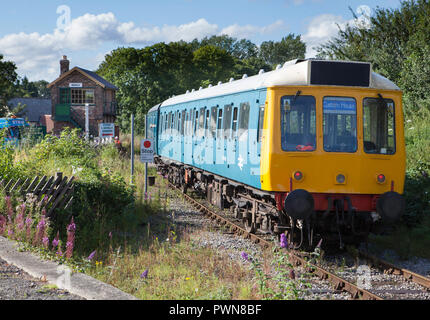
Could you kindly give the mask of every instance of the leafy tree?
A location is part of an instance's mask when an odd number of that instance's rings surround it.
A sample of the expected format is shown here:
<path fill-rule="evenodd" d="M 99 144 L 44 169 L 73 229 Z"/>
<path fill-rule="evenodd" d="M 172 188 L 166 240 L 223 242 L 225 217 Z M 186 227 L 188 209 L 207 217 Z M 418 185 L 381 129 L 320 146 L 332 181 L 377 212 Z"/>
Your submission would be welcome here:
<path fill-rule="evenodd" d="M 16 66 L 13 62 L 7 61 L 3 61 L 3 55 L 0 54 L 0 116 L 4 116 L 7 111 L 7 102 L 13 93 L 14 88 L 14 84 L 17 79 Z"/>
<path fill-rule="evenodd" d="M 370 18 L 370 24 L 367 28 L 359 25 L 349 25 L 339 31 L 337 37 L 320 46 L 317 50 L 321 58 L 368 61 L 372 63 L 373 69 L 396 83 L 404 90 L 406 111 L 411 112 L 415 111 L 421 107 L 429 107 L 430 96 L 428 67 L 430 63 L 429 47 L 430 35 L 430 2 L 425 0 L 401 1 L 399 9 L 384 9 L 378 7 Z"/>
<path fill-rule="evenodd" d="M 278 42 L 270 41 L 266 41 L 261 44 L 260 48 L 259 57 L 264 60 L 264 62 L 274 67 L 279 64 L 282 64 L 287 61 L 295 59 L 305 59 L 306 45 L 301 39 L 301 35 L 295 36 L 294 34 L 290 34 L 286 37 L 282 38 L 282 40 Z"/>

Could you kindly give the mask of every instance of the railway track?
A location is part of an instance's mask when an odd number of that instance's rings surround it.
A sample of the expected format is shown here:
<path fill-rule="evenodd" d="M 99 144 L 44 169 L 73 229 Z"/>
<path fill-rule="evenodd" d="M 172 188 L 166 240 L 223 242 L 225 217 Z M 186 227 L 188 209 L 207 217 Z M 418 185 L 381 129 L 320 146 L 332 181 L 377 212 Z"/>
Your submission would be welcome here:
<path fill-rule="evenodd" d="M 363 272 L 363 265 L 354 268 L 349 268 L 347 272 L 338 272 L 339 267 L 334 264 L 329 264 L 323 265 L 319 263 L 310 263 L 308 254 L 292 250 L 288 250 L 287 254 L 291 263 L 295 266 L 304 268 L 307 272 L 322 280 L 330 282 L 334 292 L 349 292 L 351 299 L 374 300 L 397 299 L 430 299 L 430 279 L 408 270 L 400 268 L 367 253 L 360 251 L 354 259 L 360 258 L 364 260 L 373 267 L 364 268 L 364 275 Z M 237 220 L 232 217 L 228 217 L 225 213 L 218 210 L 211 209 L 208 205 L 197 200 L 185 193 L 179 188 L 169 182 L 169 186 L 181 193 L 185 200 L 197 210 L 201 212 L 222 227 L 227 228 L 232 232 L 257 244 L 265 248 L 271 248 L 276 244 L 265 235 L 249 233 Z M 370 287 L 368 281 L 366 284 L 366 276 L 377 280 L 372 282 Z M 361 285 L 357 284 L 362 281 Z"/>

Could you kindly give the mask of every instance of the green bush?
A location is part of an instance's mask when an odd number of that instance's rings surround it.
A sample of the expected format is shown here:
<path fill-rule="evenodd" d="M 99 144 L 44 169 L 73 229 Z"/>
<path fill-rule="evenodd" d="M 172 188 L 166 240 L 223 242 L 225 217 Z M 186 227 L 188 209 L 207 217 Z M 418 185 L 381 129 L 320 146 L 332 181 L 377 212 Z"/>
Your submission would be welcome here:
<path fill-rule="evenodd" d="M 406 210 L 405 219 L 408 225 L 415 225 L 419 222 L 426 216 L 430 215 L 430 112 L 424 108 L 415 115 L 411 117 L 406 121 L 405 130 L 405 135 L 407 158 L 407 166 L 405 186 Z"/>

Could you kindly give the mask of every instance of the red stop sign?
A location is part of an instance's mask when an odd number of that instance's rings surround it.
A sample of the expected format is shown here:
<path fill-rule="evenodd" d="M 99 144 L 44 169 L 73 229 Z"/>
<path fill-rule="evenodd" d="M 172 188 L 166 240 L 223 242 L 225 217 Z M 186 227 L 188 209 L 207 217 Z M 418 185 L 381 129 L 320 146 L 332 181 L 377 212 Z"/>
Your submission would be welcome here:
<path fill-rule="evenodd" d="M 149 148 L 151 147 L 151 142 L 149 141 L 145 141 L 144 143 L 144 147 L 148 149 Z"/>

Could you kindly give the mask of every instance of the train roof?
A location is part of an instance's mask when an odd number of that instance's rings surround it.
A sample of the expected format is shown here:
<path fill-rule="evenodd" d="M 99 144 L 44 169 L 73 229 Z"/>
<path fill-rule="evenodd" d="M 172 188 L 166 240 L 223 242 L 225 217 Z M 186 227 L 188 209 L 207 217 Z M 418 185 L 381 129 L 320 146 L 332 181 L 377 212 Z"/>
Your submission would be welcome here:
<path fill-rule="evenodd" d="M 312 59 L 302 60 L 298 59 L 286 62 L 283 66 L 279 65 L 275 70 L 268 72 L 261 70 L 258 75 L 248 77 L 246 74 L 242 79 L 237 80 L 231 79 L 226 83 L 219 83 L 204 89 L 194 90 L 181 95 L 175 96 L 163 102 L 161 106 L 166 106 L 224 95 L 277 86 L 296 86 L 323 85 L 361 87 L 385 90 L 400 90 L 400 88 L 391 81 L 384 77 L 376 73 L 371 71 L 371 64 L 366 62 L 337 61 L 319 60 Z M 149 111 L 157 110 L 161 105 L 157 105 Z"/>

